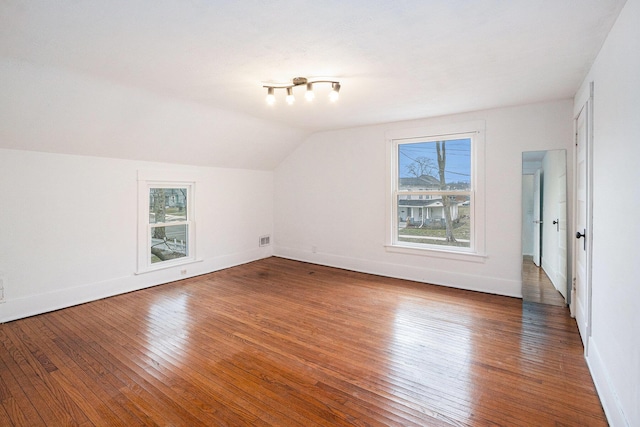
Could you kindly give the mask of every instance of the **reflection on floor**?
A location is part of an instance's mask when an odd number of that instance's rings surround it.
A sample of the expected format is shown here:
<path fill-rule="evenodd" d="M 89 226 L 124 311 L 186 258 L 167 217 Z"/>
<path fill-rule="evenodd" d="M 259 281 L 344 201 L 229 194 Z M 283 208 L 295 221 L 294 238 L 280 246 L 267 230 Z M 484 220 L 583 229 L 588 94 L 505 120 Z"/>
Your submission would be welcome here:
<path fill-rule="evenodd" d="M 534 264 L 531 256 L 524 256 L 523 261 L 522 282 L 523 280 L 522 292 L 524 301 L 539 303 L 557 306 L 566 306 L 564 298 L 556 289 L 542 268 L 538 267 Z"/>

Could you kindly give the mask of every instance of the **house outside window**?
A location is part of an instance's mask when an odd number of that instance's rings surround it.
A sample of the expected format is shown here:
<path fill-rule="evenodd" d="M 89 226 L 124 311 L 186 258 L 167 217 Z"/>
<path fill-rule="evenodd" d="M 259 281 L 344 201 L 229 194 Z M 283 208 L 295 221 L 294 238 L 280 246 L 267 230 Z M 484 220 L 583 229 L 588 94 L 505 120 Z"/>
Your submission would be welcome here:
<path fill-rule="evenodd" d="M 484 202 L 483 198 L 484 124 L 474 122 L 473 126 L 459 126 L 460 132 L 441 132 L 425 130 L 409 130 L 390 137 L 391 185 L 389 193 L 388 249 L 420 250 L 424 255 L 431 251 L 477 255 L 484 255 Z"/>

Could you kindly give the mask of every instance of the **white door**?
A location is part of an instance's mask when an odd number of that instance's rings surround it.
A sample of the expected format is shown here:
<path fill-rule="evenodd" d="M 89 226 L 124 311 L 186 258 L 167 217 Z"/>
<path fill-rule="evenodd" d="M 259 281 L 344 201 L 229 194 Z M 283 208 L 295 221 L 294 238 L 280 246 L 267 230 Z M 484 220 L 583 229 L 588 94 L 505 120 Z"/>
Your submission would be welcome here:
<path fill-rule="evenodd" d="M 556 220 L 556 229 L 558 233 L 558 266 L 557 270 L 558 282 L 558 290 L 567 301 L 567 259 L 568 255 L 567 246 L 567 207 L 566 190 L 566 183 L 567 179 L 565 166 L 558 180 L 561 191 L 559 192 L 558 211 L 558 217 Z"/>
<path fill-rule="evenodd" d="M 575 181 L 576 191 L 575 224 L 574 255 L 575 259 L 574 268 L 574 284 L 572 288 L 571 302 L 572 312 L 575 315 L 578 327 L 585 349 L 587 349 L 590 332 L 591 293 L 590 282 L 590 260 L 591 244 L 590 221 L 591 211 L 590 207 L 589 160 L 589 128 L 591 105 L 591 99 L 584 106 L 576 119 L 576 148 L 575 152 L 576 158 L 576 177 Z"/>
<path fill-rule="evenodd" d="M 534 175 L 533 210 L 534 210 L 533 217 L 534 228 L 533 239 L 533 260 L 536 266 L 541 267 L 541 227 L 542 223 L 541 200 L 541 170 L 537 169 Z"/>

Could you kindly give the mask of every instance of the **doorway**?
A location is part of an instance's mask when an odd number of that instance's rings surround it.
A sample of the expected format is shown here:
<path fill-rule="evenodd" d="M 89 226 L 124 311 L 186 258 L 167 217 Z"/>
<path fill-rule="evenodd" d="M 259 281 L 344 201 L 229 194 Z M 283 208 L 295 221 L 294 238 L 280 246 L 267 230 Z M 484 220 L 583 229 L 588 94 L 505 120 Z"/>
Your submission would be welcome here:
<path fill-rule="evenodd" d="M 562 306 L 566 306 L 568 293 L 567 282 L 568 273 L 567 252 L 567 183 L 566 150 L 546 150 L 544 151 L 524 152 L 522 157 L 522 292 L 524 301 Z"/>

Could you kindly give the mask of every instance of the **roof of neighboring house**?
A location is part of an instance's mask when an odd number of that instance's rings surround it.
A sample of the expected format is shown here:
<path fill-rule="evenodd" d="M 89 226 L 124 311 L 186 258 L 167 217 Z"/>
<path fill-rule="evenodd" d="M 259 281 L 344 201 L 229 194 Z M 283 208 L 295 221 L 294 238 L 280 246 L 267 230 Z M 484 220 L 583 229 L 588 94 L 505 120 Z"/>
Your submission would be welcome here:
<path fill-rule="evenodd" d="M 398 200 L 398 205 L 402 207 L 438 207 L 443 205 L 441 199 L 408 199 L 410 200 L 403 199 Z"/>

